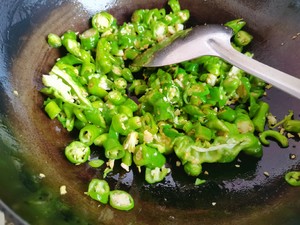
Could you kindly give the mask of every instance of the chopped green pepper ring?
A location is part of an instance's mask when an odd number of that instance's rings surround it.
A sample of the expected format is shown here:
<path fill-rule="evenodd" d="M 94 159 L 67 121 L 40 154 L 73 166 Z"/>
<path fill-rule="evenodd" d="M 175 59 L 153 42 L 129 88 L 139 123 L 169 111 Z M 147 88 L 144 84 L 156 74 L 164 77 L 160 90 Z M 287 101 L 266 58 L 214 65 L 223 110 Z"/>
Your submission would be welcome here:
<path fill-rule="evenodd" d="M 267 130 L 263 132 L 259 135 L 259 136 L 261 143 L 265 145 L 269 145 L 271 143 L 265 138 L 270 137 L 274 138 L 277 142 L 278 141 L 281 146 L 284 147 L 288 147 L 289 145 L 288 138 L 282 134 L 277 131 L 273 130 Z"/>
<path fill-rule="evenodd" d="M 65 149 L 65 155 L 70 162 L 75 164 L 78 165 L 83 163 L 87 161 L 90 155 L 91 151 L 90 152 L 90 147 L 83 143 L 79 141 L 72 141 Z"/>
<path fill-rule="evenodd" d="M 150 184 L 156 183 L 162 181 L 167 175 L 170 171 L 170 169 L 163 166 L 162 168 L 157 167 L 153 169 L 146 167 L 145 174 L 145 180 Z"/>
<path fill-rule="evenodd" d="M 286 182 L 293 186 L 300 186 L 300 171 L 291 171 L 285 174 L 285 178 Z"/>
<path fill-rule="evenodd" d="M 52 119 L 56 118 L 61 111 L 61 109 L 54 100 L 52 100 L 45 106 L 45 110 L 50 118 L 51 119 Z"/>
<path fill-rule="evenodd" d="M 286 131 L 296 133 L 300 133 L 300 120 L 290 120 L 292 119 L 288 120 L 285 123 L 284 121 L 283 127 Z"/>
<path fill-rule="evenodd" d="M 129 211 L 130 210 L 134 207 L 134 201 L 131 195 L 128 193 L 122 190 L 112 190 L 114 191 L 110 191 L 110 195 L 109 202 L 111 206 L 112 207 L 119 210 Z"/>
<path fill-rule="evenodd" d="M 100 202 L 104 204 L 107 204 L 109 199 L 110 192 L 110 188 L 108 183 L 104 180 L 102 180 L 94 178 L 94 179 L 91 180 L 88 187 L 88 190 L 86 194 L 91 197 L 91 198 Z"/>
<path fill-rule="evenodd" d="M 88 124 L 81 129 L 79 133 L 79 140 L 83 143 L 84 143 L 89 146 L 93 144 L 94 140 L 100 135 L 104 133 L 104 129 L 100 128 L 95 125 L 91 124 Z"/>

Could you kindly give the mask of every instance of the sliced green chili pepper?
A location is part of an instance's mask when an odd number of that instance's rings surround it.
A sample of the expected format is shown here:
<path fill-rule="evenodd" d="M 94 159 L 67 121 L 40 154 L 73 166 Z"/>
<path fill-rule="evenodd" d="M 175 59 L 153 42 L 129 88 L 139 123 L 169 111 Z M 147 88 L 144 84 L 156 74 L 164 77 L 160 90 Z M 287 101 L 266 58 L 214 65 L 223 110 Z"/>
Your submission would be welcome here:
<path fill-rule="evenodd" d="M 246 22 L 242 19 L 238 19 L 230 21 L 226 23 L 225 22 L 225 26 L 227 26 L 231 28 L 233 30 L 234 34 L 235 34 L 243 28 L 246 24 Z"/>
<path fill-rule="evenodd" d="M 133 117 L 129 118 L 126 114 L 122 113 L 118 114 L 117 114 L 112 117 L 112 125 L 115 131 L 125 136 L 129 134 L 132 131 L 137 129 L 141 127 L 142 125 L 140 117 Z"/>
<path fill-rule="evenodd" d="M 51 33 L 49 33 L 47 39 L 48 37 L 48 43 L 50 47 L 55 48 L 59 48 L 62 44 L 61 39 L 57 34 Z"/>
<path fill-rule="evenodd" d="M 131 195 L 128 193 L 122 190 L 112 190 L 114 191 L 110 191 L 109 204 L 114 208 L 119 210 L 128 211 L 134 208 L 134 201 Z"/>
<path fill-rule="evenodd" d="M 90 155 L 90 150 L 89 146 L 81 142 L 77 141 L 72 141 L 65 149 L 65 155 L 70 162 L 75 164 L 78 165 L 83 163 L 87 161 Z"/>
<path fill-rule="evenodd" d="M 105 89 L 100 86 L 99 84 L 100 80 L 95 77 L 92 77 L 89 81 L 88 86 L 88 91 L 89 93 L 97 96 L 101 98 L 105 97 L 108 93 Z"/>
<path fill-rule="evenodd" d="M 168 3 L 168 4 L 171 8 L 173 12 L 179 12 L 181 8 L 178 0 L 169 0 Z"/>
<path fill-rule="evenodd" d="M 69 52 L 75 56 L 77 57 L 81 57 L 80 44 L 76 39 L 77 39 L 77 37 L 76 33 L 72 31 L 67 31 L 69 32 L 64 33 L 61 38 L 62 42 L 62 44 L 67 50 Z"/>
<path fill-rule="evenodd" d="M 104 204 L 107 204 L 109 200 L 110 192 L 110 188 L 108 183 L 104 180 L 102 180 L 94 178 L 94 179 L 91 180 L 88 187 L 87 196 L 88 194 L 91 198 Z"/>
<path fill-rule="evenodd" d="M 161 168 L 157 167 L 153 169 L 151 169 L 147 167 L 145 171 L 145 180 L 149 183 L 151 184 L 159 182 L 163 180 L 167 175 L 170 171 L 170 169 L 168 168 L 163 167 Z"/>
<path fill-rule="evenodd" d="M 219 111 L 217 115 L 219 119 L 224 120 L 229 122 L 233 122 L 236 118 L 237 114 L 235 110 L 228 106 L 225 106 L 224 108 Z"/>
<path fill-rule="evenodd" d="M 207 181 L 199 178 L 196 178 L 195 183 L 195 185 L 201 185 L 205 183 Z"/>
<path fill-rule="evenodd" d="M 206 141 L 210 141 L 213 137 L 213 131 L 207 127 L 202 125 L 201 124 L 200 122 L 196 122 L 195 125 L 194 123 L 190 129 L 189 128 L 187 134 L 196 138 L 196 140 Z"/>
<path fill-rule="evenodd" d="M 265 130 L 267 131 L 263 131 L 259 136 L 261 142 L 265 145 L 269 145 L 271 143 L 265 138 L 269 137 L 273 138 L 283 147 L 288 147 L 289 145 L 288 138 L 282 134 L 277 131 L 273 130 Z"/>
<path fill-rule="evenodd" d="M 196 176 L 200 175 L 201 171 L 202 173 L 202 168 L 201 164 L 191 163 L 193 162 L 186 162 L 188 163 L 184 164 L 184 170 L 186 173 L 187 174 L 190 176 Z"/>
<path fill-rule="evenodd" d="M 127 170 L 128 172 L 129 170 L 129 168 L 132 164 L 132 156 L 131 152 L 127 151 L 125 151 L 125 154 L 123 158 L 122 157 L 122 162 L 121 166 Z"/>
<path fill-rule="evenodd" d="M 95 139 L 99 136 L 99 135 L 104 133 L 104 129 L 100 128 L 95 125 L 91 124 L 89 124 L 82 128 L 79 133 L 79 140 L 83 143 L 89 146 L 93 144 Z"/>
<path fill-rule="evenodd" d="M 137 166 L 145 166 L 151 169 L 153 169 L 157 167 L 160 168 L 166 163 L 166 159 L 165 156 L 156 149 L 143 144 L 140 145 L 136 146 L 136 150 L 133 159 L 134 161 Z"/>
<path fill-rule="evenodd" d="M 45 111 L 46 111 L 50 118 L 51 119 L 52 119 L 56 118 L 61 111 L 61 109 L 57 104 L 56 102 L 52 100 L 53 101 L 48 102 L 45 107 Z"/>
<path fill-rule="evenodd" d="M 257 104 L 259 104 L 259 108 L 254 116 L 254 118 L 252 120 L 256 131 L 261 132 L 265 131 L 264 130 L 265 125 L 268 113 L 269 113 L 269 104 L 265 102 L 261 101 Z"/>
<path fill-rule="evenodd" d="M 106 141 L 107 141 L 108 137 L 108 133 L 105 133 L 100 135 L 94 139 L 94 145 L 99 146 L 99 147 L 103 146 Z"/>
<path fill-rule="evenodd" d="M 227 127 L 221 119 L 220 121 L 217 117 L 213 116 L 214 117 L 209 118 L 205 125 L 207 128 L 223 132 L 229 132 L 228 128 Z"/>
<path fill-rule="evenodd" d="M 300 120 L 286 120 L 283 124 L 283 128 L 287 131 L 289 132 L 300 133 Z"/>
<path fill-rule="evenodd" d="M 290 185 L 295 186 L 300 186 L 300 171 L 291 171 L 285 174 L 285 178 L 286 182 L 288 182 Z"/>
<path fill-rule="evenodd" d="M 96 48 L 100 36 L 98 30 L 94 28 L 91 28 L 85 31 L 80 35 L 79 36 L 81 43 L 82 48 L 85 50 L 91 50 L 95 48 Z"/>
<path fill-rule="evenodd" d="M 112 126 L 110 126 L 109 131 L 107 138 L 104 142 L 103 145 L 105 150 L 105 154 L 106 158 L 111 159 L 120 159 L 124 157 L 125 153 L 124 147 L 121 144 L 119 140 L 119 134 L 117 131 L 116 132 Z"/>
<path fill-rule="evenodd" d="M 103 160 L 99 159 L 93 159 L 88 162 L 89 166 L 94 167 L 92 168 L 97 168 L 102 166 L 105 162 Z"/>
<path fill-rule="evenodd" d="M 87 121 L 93 123 L 93 124 L 98 126 L 103 129 L 107 128 L 106 127 L 106 123 L 101 113 L 98 109 L 92 108 L 88 109 L 83 111 L 83 112 Z"/>
<path fill-rule="evenodd" d="M 92 23 L 93 27 L 99 31 L 99 32 L 103 32 L 110 28 L 115 22 L 116 24 L 116 20 L 110 13 L 103 11 L 102 12 L 96 13 L 92 18 Z"/>
<path fill-rule="evenodd" d="M 248 45 L 252 40 L 253 38 L 254 37 L 247 32 L 242 30 L 238 31 L 234 36 L 234 40 L 235 44 L 237 44 L 239 46 L 244 46 Z"/>
<path fill-rule="evenodd" d="M 248 114 L 245 110 L 236 110 L 237 114 L 236 118 L 234 122 L 236 125 L 240 133 L 246 133 L 250 132 L 253 133 L 255 129 L 253 122 L 250 118 Z"/>
<path fill-rule="evenodd" d="M 70 53 L 67 53 L 67 55 L 62 57 L 58 60 L 56 64 L 63 64 L 72 65 L 72 66 L 81 64 L 84 62 L 81 59 Z"/>

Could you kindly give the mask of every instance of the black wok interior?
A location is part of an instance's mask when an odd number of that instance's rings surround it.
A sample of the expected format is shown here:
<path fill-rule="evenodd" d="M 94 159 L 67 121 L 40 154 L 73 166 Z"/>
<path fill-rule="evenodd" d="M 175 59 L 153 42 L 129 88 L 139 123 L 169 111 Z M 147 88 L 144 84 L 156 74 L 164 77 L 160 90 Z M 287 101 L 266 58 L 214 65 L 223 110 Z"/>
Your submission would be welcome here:
<path fill-rule="evenodd" d="M 197 224 L 300 224 L 300 189 L 288 185 L 283 178 L 286 172 L 292 170 L 300 170 L 300 149 L 299 138 L 290 139 L 290 147 L 282 149 L 272 140 L 270 147 L 264 147 L 264 154 L 261 160 L 240 154 L 235 162 L 227 164 L 205 164 L 203 170 L 209 173 L 200 177 L 208 182 L 199 186 L 194 185 L 195 178 L 187 177 L 181 168 L 177 168 L 173 158 L 167 162 L 173 171 L 164 182 L 154 185 L 148 185 L 134 167 L 128 174 L 120 169 L 109 175 L 108 180 L 112 188 L 119 188 L 130 192 L 136 201 L 135 209 L 127 213 L 116 211 L 108 206 L 100 206 L 84 194 L 90 179 L 99 175 L 103 171 L 84 166 L 73 166 L 66 161 L 63 154 L 63 149 L 73 136 L 63 129 L 57 121 L 48 119 L 42 108 L 43 97 L 39 92 L 41 85 L 41 74 L 48 73 L 56 58 L 60 56 L 60 52 L 54 49 L 50 49 L 46 42 L 46 37 L 50 31 L 59 34 L 69 29 L 80 32 L 88 28 L 91 15 L 100 10 L 109 10 L 121 23 L 128 20 L 135 9 L 144 8 L 165 7 L 167 1 L 114 0 L 94 1 L 89 0 L 65 1 L 10 0 L 1 4 L 0 25 L 0 102 L 0 195 L 1 203 L 0 210 L 7 212 L 16 212 L 9 218 L 17 224 L 56 224 L 136 224 L 140 225 Z M 208 23 L 223 23 L 235 18 L 244 18 L 247 22 L 247 30 L 255 37 L 250 49 L 258 60 L 285 72 L 300 78 L 300 0 L 256 0 L 252 1 L 240 0 L 181 0 L 181 7 L 191 10 L 191 18 L 188 26 Z M 300 117 L 300 105 L 298 100 L 272 87 L 264 99 L 270 104 L 271 112 L 280 119 L 290 110 L 294 110 L 296 120 Z M 68 194 L 60 196 L 59 187 L 66 184 Z M 291 159 L 290 154 L 296 154 L 296 159 Z M 46 178 L 41 178 L 39 174 L 44 174 Z"/>

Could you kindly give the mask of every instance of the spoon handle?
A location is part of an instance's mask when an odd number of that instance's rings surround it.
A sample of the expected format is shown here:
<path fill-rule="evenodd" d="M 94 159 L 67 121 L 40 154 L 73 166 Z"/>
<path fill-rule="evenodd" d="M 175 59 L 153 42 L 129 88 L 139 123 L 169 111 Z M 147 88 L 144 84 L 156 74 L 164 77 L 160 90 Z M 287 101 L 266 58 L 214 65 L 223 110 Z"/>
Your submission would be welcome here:
<path fill-rule="evenodd" d="M 230 46 L 224 46 L 224 43 L 221 44 L 217 41 L 219 40 L 211 39 L 209 41 L 210 46 L 215 50 L 218 55 L 226 61 L 239 68 L 250 74 L 255 76 L 274 86 L 291 95 L 299 99 L 300 99 L 300 79 L 283 72 L 264 64 L 245 55 L 237 51 Z"/>

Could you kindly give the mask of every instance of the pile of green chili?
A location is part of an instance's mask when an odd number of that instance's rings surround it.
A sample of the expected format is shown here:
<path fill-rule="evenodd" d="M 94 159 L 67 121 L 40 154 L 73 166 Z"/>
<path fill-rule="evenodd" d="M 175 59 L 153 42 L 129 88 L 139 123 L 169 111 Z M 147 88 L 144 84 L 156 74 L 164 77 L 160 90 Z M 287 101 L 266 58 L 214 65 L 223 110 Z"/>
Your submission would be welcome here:
<path fill-rule="evenodd" d="M 59 36 L 53 33 L 48 35 L 48 42 L 51 47 L 57 48 L 62 47 L 67 50 L 67 54 L 59 58 L 48 75 L 43 75 L 42 80 L 45 87 L 40 91 L 48 97 L 44 103 L 45 110 L 51 119 L 58 119 L 69 132 L 77 128 L 80 136 L 65 148 L 65 154 L 68 160 L 76 165 L 87 163 L 93 167 L 100 167 L 106 162 L 106 168 L 101 179 L 96 178 L 91 181 L 87 193 L 90 197 L 104 204 L 109 202 L 114 207 L 121 210 L 130 210 L 135 203 L 129 194 L 120 190 L 111 191 L 105 179 L 107 173 L 113 170 L 114 163 L 118 161 L 127 172 L 133 164 L 145 173 L 145 180 L 149 183 L 161 182 L 171 170 L 165 167 L 167 157 L 177 157 L 178 163 L 188 175 L 196 177 L 202 173 L 202 163 L 224 163 L 233 161 L 240 152 L 257 157 L 262 157 L 262 144 L 268 144 L 266 138 L 271 137 L 279 141 L 284 148 L 288 146 L 287 137 L 275 130 L 264 131 L 270 106 L 260 98 L 265 94 L 265 82 L 252 76 L 216 57 L 206 56 L 182 63 L 160 68 L 141 68 L 132 66 L 132 61 L 145 50 L 170 37 L 185 28 L 184 24 L 190 17 L 189 11 L 181 9 L 178 0 L 168 0 L 169 9 L 141 9 L 134 12 L 130 21 L 119 26 L 113 15 L 107 12 L 99 12 L 93 16 L 91 28 L 81 33 L 68 31 Z M 247 32 L 242 30 L 246 23 L 241 18 L 225 23 L 235 32 L 231 43 L 237 50 L 252 58 L 253 54 L 246 50 L 253 37 Z M 105 157 L 96 159 L 90 157 L 92 151 L 104 152 Z"/>

